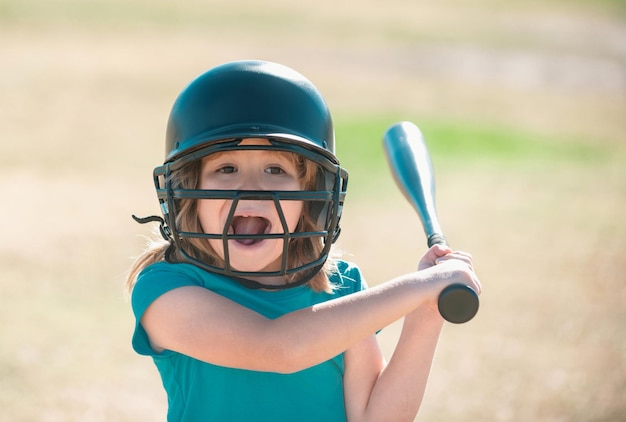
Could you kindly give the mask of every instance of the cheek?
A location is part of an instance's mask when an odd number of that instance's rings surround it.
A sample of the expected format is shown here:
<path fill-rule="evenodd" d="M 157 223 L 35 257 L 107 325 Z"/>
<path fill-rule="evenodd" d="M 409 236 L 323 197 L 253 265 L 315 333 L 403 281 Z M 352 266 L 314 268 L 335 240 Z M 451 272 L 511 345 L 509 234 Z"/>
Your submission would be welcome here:
<path fill-rule="evenodd" d="M 282 201 L 281 204 L 288 226 L 290 232 L 295 231 L 301 216 L 303 208 L 303 205 L 302 201 Z"/>
<path fill-rule="evenodd" d="M 206 216 L 207 212 L 207 206 L 206 201 L 200 200 L 199 200 L 197 204 L 198 219 L 202 228 L 203 232 L 207 232 L 208 227 L 207 226 L 208 221 L 209 221 Z"/>
<path fill-rule="evenodd" d="M 217 228 L 219 221 L 218 215 L 219 209 L 219 204 L 216 204 L 217 201 L 213 200 L 198 200 L 197 208 L 198 214 L 198 218 L 200 222 L 203 232 L 208 233 L 215 233 L 220 231 Z"/>

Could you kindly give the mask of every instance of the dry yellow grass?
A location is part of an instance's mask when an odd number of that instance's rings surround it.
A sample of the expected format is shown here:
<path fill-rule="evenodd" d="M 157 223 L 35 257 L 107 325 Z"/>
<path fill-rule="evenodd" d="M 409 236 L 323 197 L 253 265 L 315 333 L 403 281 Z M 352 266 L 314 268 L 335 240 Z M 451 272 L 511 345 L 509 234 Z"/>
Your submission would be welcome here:
<path fill-rule="evenodd" d="M 315 7 L 283 0 L 263 9 L 254 2 L 204 5 L 192 1 L 178 12 L 166 2 L 126 2 L 129 14 L 117 11 L 122 2 L 98 3 L 103 15 L 70 0 L 51 3 L 3 2 L 0 36 L 0 161 L 5 174 L 0 182 L 0 227 L 4 238 L 0 246 L 0 419 L 15 421 L 102 421 L 163 420 L 166 404 L 156 371 L 149 360 L 135 355 L 130 348 L 132 317 L 121 290 L 124 271 L 143 246 L 145 229 L 130 221 L 130 213 L 151 214 L 157 210 L 150 178 L 151 169 L 161 161 L 165 119 L 174 96 L 191 77 L 224 60 L 262 58 L 287 63 L 309 76 L 327 97 L 337 118 L 364 112 L 483 121 L 555 136 L 585 138 L 612 151 L 602 162 L 561 162 L 556 164 L 443 167 L 438 176 L 438 201 L 442 220 L 452 244 L 473 252 L 485 289 L 479 316 L 466 326 L 446 326 L 419 421 L 619 420 L 626 413 L 625 258 L 626 175 L 624 137 L 626 109 L 623 36 L 626 30 L 622 16 L 597 9 L 586 12 L 554 3 L 515 3 L 507 8 L 485 0 L 471 7 L 452 0 L 436 7 L 403 2 L 318 2 Z M 384 202 L 378 192 L 351 197 L 346 209 L 340 246 L 362 266 L 372 284 L 413 268 L 424 242 L 416 218 L 389 178 L 375 183 L 385 188 Z M 397 326 L 380 334 L 385 351 L 390 354 Z M 373 181 L 357 177 L 350 182 L 359 191 Z M 360 228 L 365 224 L 372 230 L 366 236 Z M 157 10 L 145 18 L 141 10 Z"/>

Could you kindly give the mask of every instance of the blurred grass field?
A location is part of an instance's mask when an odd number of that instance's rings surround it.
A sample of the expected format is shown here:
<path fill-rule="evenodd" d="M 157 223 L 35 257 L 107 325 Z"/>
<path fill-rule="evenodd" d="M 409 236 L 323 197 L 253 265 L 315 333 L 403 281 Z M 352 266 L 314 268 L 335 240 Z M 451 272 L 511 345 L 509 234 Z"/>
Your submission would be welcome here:
<path fill-rule="evenodd" d="M 0 419 L 10 421 L 111 421 L 164 420 L 166 402 L 155 367 L 131 351 L 132 316 L 121 287 L 131 257 L 140 253 L 149 231 L 131 221 L 130 214 L 147 215 L 157 212 L 150 171 L 162 161 L 166 118 L 175 96 L 189 80 L 206 69 L 228 60 L 258 58 L 284 63 L 306 74 L 326 96 L 335 118 L 338 156 L 350 172 L 349 193 L 339 245 L 348 258 L 360 264 L 371 285 L 414 268 L 426 245 L 416 215 L 397 190 L 384 161 L 380 139 L 386 127 L 399 120 L 411 120 L 421 126 L 431 151 L 437 179 L 437 204 L 444 229 L 453 246 L 472 252 L 485 289 L 478 316 L 469 324 L 444 328 L 419 421 L 620 421 L 626 416 L 626 138 L 626 7 L 623 1 L 448 1 L 426 4 L 397 0 L 300 3 L 288 1 L 192 1 L 181 4 L 163 1 L 0 0 L 0 162 L 5 174 L 0 183 L 0 339 Z M 379 335 L 387 355 L 391 353 L 398 327 L 394 324 Z"/>

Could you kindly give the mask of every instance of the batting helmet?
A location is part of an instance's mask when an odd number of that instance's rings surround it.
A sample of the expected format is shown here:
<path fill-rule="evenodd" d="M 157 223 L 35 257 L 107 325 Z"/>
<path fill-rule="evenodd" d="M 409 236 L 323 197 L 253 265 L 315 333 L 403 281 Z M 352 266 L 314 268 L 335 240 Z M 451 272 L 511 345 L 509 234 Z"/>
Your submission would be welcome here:
<path fill-rule="evenodd" d="M 325 101 L 312 83 L 299 73 L 283 65 L 262 61 L 238 61 L 220 65 L 198 76 L 178 96 L 172 107 L 167 124 L 165 162 L 154 170 L 154 180 L 164 220 L 161 231 L 185 260 L 210 271 L 231 276 L 250 287 L 273 288 L 264 284 L 248 281 L 252 277 L 303 274 L 296 282 L 290 283 L 289 287 L 301 284 L 322 268 L 329 255 L 330 247 L 340 233 L 339 222 L 346 190 L 348 173 L 339 165 L 334 148 L 334 132 L 331 116 Z M 323 246 L 320 254 L 309 261 L 290 268 L 285 258 L 279 271 L 257 272 L 239 271 L 228 263 L 228 241 L 234 237 L 226 231 L 218 235 L 184 231 L 177 223 L 182 199 L 232 199 L 232 208 L 242 199 L 273 200 L 283 220 L 279 200 L 302 200 L 317 223 L 316 231 L 289 233 L 286 226 L 282 237 L 287 244 L 295 238 L 319 238 Z M 240 145 L 242 138 L 265 138 L 270 144 L 262 148 L 299 154 L 317 165 L 316 186 L 314 190 L 293 192 L 224 191 L 188 189 L 173 184 L 171 175 L 188 164 L 216 152 L 231 150 L 260 149 L 253 145 Z M 202 239 L 220 237 L 226 251 L 225 262 L 218 265 L 200 259 L 184 239 Z M 262 233 L 253 236 L 260 239 Z"/>

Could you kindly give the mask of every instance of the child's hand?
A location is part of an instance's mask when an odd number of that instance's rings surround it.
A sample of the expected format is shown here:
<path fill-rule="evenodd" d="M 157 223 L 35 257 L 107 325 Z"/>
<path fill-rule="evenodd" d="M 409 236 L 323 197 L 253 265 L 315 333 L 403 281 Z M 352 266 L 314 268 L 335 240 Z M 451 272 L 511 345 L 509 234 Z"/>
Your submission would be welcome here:
<path fill-rule="evenodd" d="M 481 285 L 473 269 L 472 257 L 469 253 L 461 251 L 453 251 L 449 246 L 435 245 L 427 251 L 418 264 L 418 271 L 422 271 L 427 270 L 433 282 L 433 286 L 438 285 L 436 289 L 437 293 L 433 301 L 429 304 L 433 311 L 438 313 L 437 308 L 437 304 L 438 292 L 447 285 L 456 283 L 468 285 L 480 295 L 481 289 Z"/>
<path fill-rule="evenodd" d="M 443 257 L 448 254 L 453 252 L 450 247 L 442 245 L 433 245 L 424 255 L 420 260 L 418 266 L 418 270 L 423 270 L 431 267 L 437 264 L 437 260 L 441 257 Z"/>
<path fill-rule="evenodd" d="M 437 245 L 433 245 L 420 260 L 418 266 L 418 270 L 423 270 L 442 263 L 448 260 L 454 259 L 464 261 L 472 270 L 472 257 L 469 253 L 461 251 L 453 251 L 449 246 Z"/>

